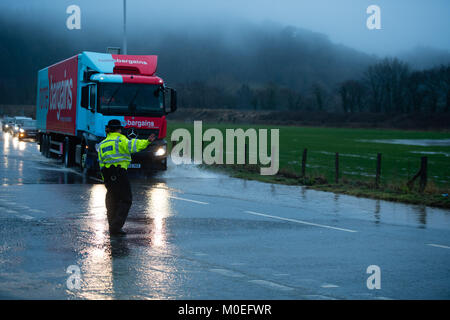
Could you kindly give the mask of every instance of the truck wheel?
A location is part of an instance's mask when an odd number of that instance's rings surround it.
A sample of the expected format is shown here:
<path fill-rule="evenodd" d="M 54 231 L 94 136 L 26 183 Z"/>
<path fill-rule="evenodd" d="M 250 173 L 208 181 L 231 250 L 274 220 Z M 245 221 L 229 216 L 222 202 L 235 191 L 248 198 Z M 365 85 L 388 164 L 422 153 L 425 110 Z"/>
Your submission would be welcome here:
<path fill-rule="evenodd" d="M 49 135 L 47 135 L 46 140 L 46 156 L 47 158 L 51 158 L 51 150 L 50 152 L 51 146 L 51 136 Z"/>
<path fill-rule="evenodd" d="M 42 155 L 43 153 L 43 149 L 44 151 L 43 146 L 43 137 L 41 134 L 39 137 L 39 150 Z"/>
<path fill-rule="evenodd" d="M 85 143 L 82 143 L 81 145 L 80 160 L 80 164 L 81 170 L 83 173 L 87 173 L 86 166 L 87 156 L 86 147 Z"/>
<path fill-rule="evenodd" d="M 167 158 L 166 158 L 162 160 L 161 159 L 160 166 L 160 170 L 165 171 L 167 170 Z"/>
<path fill-rule="evenodd" d="M 74 152 L 72 144 L 70 138 L 66 137 L 64 141 L 64 164 L 66 168 L 72 167 L 73 166 L 74 158 Z"/>
<path fill-rule="evenodd" d="M 48 150 L 49 146 L 48 139 L 48 135 L 44 135 L 42 139 L 43 147 L 43 155 L 48 158 L 49 153 Z"/>

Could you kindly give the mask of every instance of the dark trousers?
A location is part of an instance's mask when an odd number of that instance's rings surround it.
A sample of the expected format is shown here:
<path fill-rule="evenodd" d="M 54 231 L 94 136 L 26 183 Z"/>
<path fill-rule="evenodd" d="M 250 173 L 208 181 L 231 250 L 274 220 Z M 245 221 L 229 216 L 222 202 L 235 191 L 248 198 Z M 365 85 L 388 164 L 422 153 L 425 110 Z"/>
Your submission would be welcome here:
<path fill-rule="evenodd" d="M 104 179 L 105 186 L 107 190 L 105 201 L 106 203 L 108 223 L 110 232 L 117 232 L 122 228 L 125 222 L 132 203 L 132 197 L 131 188 L 127 173 L 127 170 L 119 167 L 111 166 L 111 167 L 102 169 L 102 172 Z"/>

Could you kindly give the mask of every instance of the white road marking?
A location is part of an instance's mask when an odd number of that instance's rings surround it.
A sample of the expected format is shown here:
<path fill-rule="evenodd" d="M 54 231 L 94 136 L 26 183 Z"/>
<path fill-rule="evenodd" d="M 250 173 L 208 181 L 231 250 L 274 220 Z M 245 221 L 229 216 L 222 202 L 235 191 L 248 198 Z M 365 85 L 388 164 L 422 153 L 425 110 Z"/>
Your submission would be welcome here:
<path fill-rule="evenodd" d="M 77 171 L 76 169 L 64 168 L 54 167 L 50 168 L 42 167 L 33 167 L 36 169 L 40 170 L 57 171 L 61 171 L 75 174 L 79 176 L 83 177 L 86 175 L 82 173 Z M 103 180 L 96 178 L 97 177 L 88 176 L 87 178 L 103 183 Z"/>
<path fill-rule="evenodd" d="M 299 220 L 270 215 L 259 213 L 251 211 L 244 211 L 244 212 L 249 214 L 261 216 L 276 219 L 292 222 L 308 225 L 325 228 L 354 233 L 359 231 L 347 229 L 330 226 L 313 223 Z"/>
<path fill-rule="evenodd" d="M 436 244 L 426 244 L 429 246 L 437 247 L 439 248 L 450 249 L 450 247 L 448 246 Z"/>
<path fill-rule="evenodd" d="M 16 204 L 15 209 L 28 210 L 30 209 L 30 207 L 22 205 L 17 205 Z"/>
<path fill-rule="evenodd" d="M 303 296 L 305 299 L 312 300 L 336 300 L 336 299 L 331 297 L 320 295 L 305 295 Z"/>
<path fill-rule="evenodd" d="M 324 284 L 320 286 L 323 288 L 336 288 L 340 287 L 338 285 L 330 284 Z"/>
<path fill-rule="evenodd" d="M 129 239 L 145 240 L 149 240 L 148 239 L 146 234 L 128 234 L 127 233 L 126 238 Z"/>
<path fill-rule="evenodd" d="M 45 211 L 37 209 L 29 209 L 28 211 L 36 213 L 45 213 Z"/>
<path fill-rule="evenodd" d="M 194 200 L 188 199 L 172 196 L 170 196 L 168 197 L 174 199 L 179 200 L 186 201 L 195 203 L 205 205 L 209 204 L 210 203 Z"/>
<path fill-rule="evenodd" d="M 274 289 L 278 290 L 287 291 L 291 291 L 295 289 L 293 288 L 275 283 L 270 281 L 264 280 L 249 280 L 250 283 L 254 283 L 255 284 L 260 285 Z"/>
<path fill-rule="evenodd" d="M 245 265 L 245 263 L 237 262 L 233 262 L 235 263 L 231 263 L 231 265 L 236 266 L 241 266 Z"/>
<path fill-rule="evenodd" d="M 207 254 L 200 252 L 195 252 L 194 255 L 197 256 L 207 256 Z"/>
<path fill-rule="evenodd" d="M 21 218 L 27 220 L 31 220 L 35 218 L 33 217 L 28 215 L 20 214 L 18 213 L 20 212 L 13 210 L 7 209 L 3 212 L 9 213 L 7 214 L 12 214 L 16 217 Z"/>
<path fill-rule="evenodd" d="M 33 220 L 34 218 L 34 217 L 27 215 L 17 215 L 17 216 L 26 220 Z"/>
<path fill-rule="evenodd" d="M 212 268 L 214 269 L 209 269 L 209 271 L 217 273 L 225 276 L 234 277 L 243 277 L 243 275 L 233 271 L 225 269 L 217 268 Z"/>

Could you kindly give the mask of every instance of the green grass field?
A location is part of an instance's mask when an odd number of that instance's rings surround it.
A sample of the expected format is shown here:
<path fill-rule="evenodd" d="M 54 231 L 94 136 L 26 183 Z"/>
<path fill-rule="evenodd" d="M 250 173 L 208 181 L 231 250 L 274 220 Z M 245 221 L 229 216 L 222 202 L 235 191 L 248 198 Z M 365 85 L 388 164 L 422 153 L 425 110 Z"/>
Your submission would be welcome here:
<path fill-rule="evenodd" d="M 280 129 L 280 173 L 293 176 L 300 175 L 301 169 L 301 161 L 304 147 L 308 149 L 306 175 L 310 177 L 321 177 L 322 182 L 326 180 L 328 184 L 333 184 L 335 175 L 335 153 L 339 151 L 340 159 L 340 179 L 345 183 L 350 183 L 354 181 L 367 182 L 374 182 L 375 177 L 377 152 L 382 154 L 381 178 L 381 184 L 385 186 L 395 185 L 401 188 L 420 169 L 420 159 L 423 155 L 428 157 L 428 184 L 427 191 L 434 193 L 447 193 L 450 185 L 450 146 L 426 146 L 384 143 L 378 143 L 372 140 L 405 139 L 415 140 L 426 139 L 450 139 L 450 132 L 421 132 L 394 130 L 338 128 L 271 126 L 244 126 L 228 124 L 209 124 L 203 123 L 203 131 L 209 128 L 216 128 L 221 130 L 224 135 L 226 128 L 232 129 L 239 128 L 245 129 L 254 128 Z M 193 124 L 169 122 L 168 139 L 170 139 L 171 132 L 177 128 L 187 128 L 193 135 Z M 259 180 L 265 180 L 262 176 Z"/>

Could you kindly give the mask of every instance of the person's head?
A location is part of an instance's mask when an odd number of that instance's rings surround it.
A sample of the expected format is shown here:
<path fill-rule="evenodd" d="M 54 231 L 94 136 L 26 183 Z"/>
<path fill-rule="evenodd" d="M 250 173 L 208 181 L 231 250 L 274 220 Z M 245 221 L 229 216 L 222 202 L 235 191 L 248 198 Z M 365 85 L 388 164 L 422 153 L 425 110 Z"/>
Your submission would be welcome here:
<path fill-rule="evenodd" d="M 121 120 L 113 119 L 109 121 L 105 129 L 107 133 L 114 132 L 121 132 L 123 126 L 122 125 L 120 121 Z"/>

